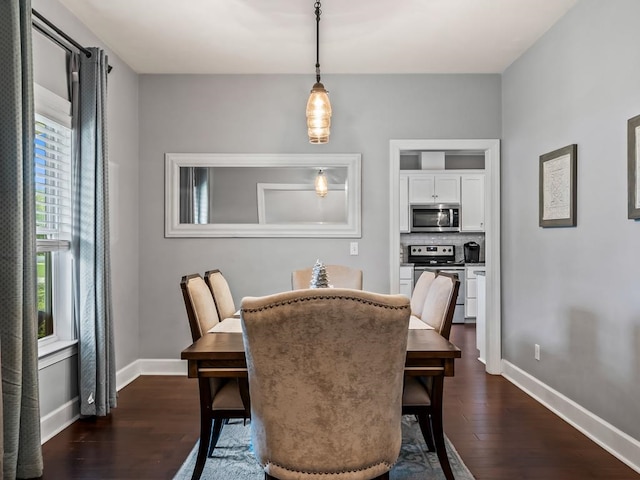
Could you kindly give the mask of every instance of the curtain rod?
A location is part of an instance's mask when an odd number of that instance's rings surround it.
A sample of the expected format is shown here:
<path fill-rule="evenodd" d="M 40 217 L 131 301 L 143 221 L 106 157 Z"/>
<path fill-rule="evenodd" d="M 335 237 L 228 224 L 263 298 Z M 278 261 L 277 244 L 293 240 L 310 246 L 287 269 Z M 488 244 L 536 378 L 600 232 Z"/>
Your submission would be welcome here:
<path fill-rule="evenodd" d="M 57 27 L 34 9 L 32 9 L 32 14 L 37 18 L 44 23 L 67 42 L 84 54 L 90 58 L 92 55 L 90 51 L 81 45 Z M 33 27 L 63 48 L 69 51 L 71 51 L 69 47 L 61 42 L 60 39 L 54 36 L 40 25 L 32 21 Z M 107 72 L 110 73 L 113 67 L 109 64 L 108 67 Z"/>

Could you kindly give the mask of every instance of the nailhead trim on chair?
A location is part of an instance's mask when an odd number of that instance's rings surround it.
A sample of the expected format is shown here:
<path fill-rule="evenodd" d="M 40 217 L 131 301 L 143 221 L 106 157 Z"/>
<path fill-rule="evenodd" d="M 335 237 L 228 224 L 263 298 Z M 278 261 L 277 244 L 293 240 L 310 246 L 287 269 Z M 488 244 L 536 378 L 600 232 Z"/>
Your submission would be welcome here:
<path fill-rule="evenodd" d="M 291 468 L 278 464 L 274 462 L 269 461 L 265 464 L 261 464 L 263 469 L 270 465 L 287 470 L 291 472 L 300 473 L 311 475 L 331 475 L 347 473 L 358 472 L 370 469 L 379 465 L 383 465 L 390 470 L 396 463 L 381 462 L 365 467 L 352 470 L 344 470 L 329 472 L 314 472 L 291 469 Z"/>
<path fill-rule="evenodd" d="M 348 300 L 364 304 L 379 306 L 386 309 L 399 310 L 410 309 L 409 305 L 400 306 L 383 304 L 372 300 L 368 300 L 361 298 L 346 296 L 316 295 L 308 297 L 292 299 L 268 304 L 258 308 L 242 308 L 243 311 L 248 312 L 256 312 L 273 308 L 283 305 L 287 305 L 322 299 L 322 300 L 331 299 L 341 299 Z"/>

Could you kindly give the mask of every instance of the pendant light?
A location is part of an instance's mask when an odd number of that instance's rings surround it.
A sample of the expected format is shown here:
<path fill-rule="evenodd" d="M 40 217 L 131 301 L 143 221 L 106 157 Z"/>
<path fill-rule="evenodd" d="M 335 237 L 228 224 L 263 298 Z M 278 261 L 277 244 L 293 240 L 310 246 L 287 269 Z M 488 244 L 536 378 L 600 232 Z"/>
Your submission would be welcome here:
<path fill-rule="evenodd" d="M 321 11 L 321 5 L 320 1 L 316 1 L 314 5 L 316 18 L 316 82 L 313 86 L 307 104 L 306 111 L 309 141 L 314 144 L 321 144 L 328 143 L 330 132 L 330 122 L 332 113 L 327 91 L 321 82 L 319 58 L 319 26 Z"/>
<path fill-rule="evenodd" d="M 320 197 L 325 197 L 328 192 L 328 182 L 327 178 L 322 169 L 320 169 L 316 177 L 315 182 L 315 188 L 316 194 Z"/>

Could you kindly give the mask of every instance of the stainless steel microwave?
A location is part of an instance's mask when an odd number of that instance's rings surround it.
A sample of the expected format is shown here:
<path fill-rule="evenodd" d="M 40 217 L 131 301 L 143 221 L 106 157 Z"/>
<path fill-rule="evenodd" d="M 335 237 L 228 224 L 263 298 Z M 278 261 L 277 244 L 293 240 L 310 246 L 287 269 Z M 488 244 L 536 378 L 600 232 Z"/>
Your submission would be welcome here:
<path fill-rule="evenodd" d="M 410 206 L 410 232 L 460 232 L 460 204 L 414 204 Z"/>

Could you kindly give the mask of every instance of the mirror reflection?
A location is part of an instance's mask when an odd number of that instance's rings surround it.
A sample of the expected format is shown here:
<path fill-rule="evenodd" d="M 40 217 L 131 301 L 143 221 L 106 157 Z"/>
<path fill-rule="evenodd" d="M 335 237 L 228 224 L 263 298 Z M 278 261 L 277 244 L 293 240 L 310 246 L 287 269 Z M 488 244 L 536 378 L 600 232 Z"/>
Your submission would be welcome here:
<path fill-rule="evenodd" d="M 360 237 L 360 154 L 166 154 L 165 169 L 165 237 Z"/>
<path fill-rule="evenodd" d="M 179 204 L 180 224 L 248 224 L 347 223 L 348 168 L 339 166 L 319 169 L 311 167 L 221 167 L 181 166 L 179 170 L 180 183 Z M 326 177 L 328 185 L 326 195 L 316 191 L 316 180 L 320 174 Z"/>

